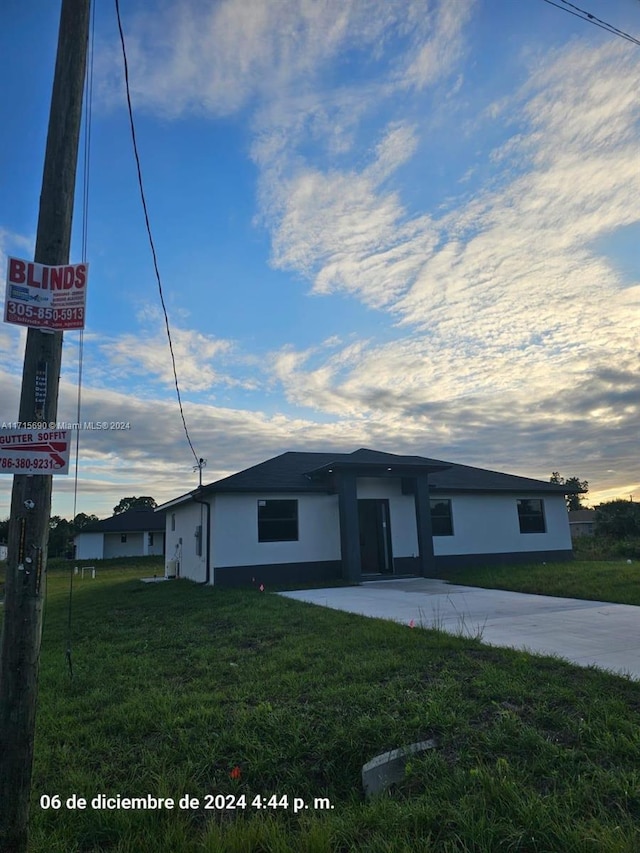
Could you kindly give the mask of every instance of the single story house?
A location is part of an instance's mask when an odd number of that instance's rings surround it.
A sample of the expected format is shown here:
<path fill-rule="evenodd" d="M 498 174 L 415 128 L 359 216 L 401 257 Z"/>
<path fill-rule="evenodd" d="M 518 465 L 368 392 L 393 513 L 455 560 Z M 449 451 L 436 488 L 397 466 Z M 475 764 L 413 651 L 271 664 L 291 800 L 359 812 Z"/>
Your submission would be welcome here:
<path fill-rule="evenodd" d="M 165 512 L 156 512 L 152 509 L 133 509 L 87 525 L 74 538 L 74 558 L 78 560 L 103 559 L 118 557 L 145 556 L 155 555 L 162 556 L 165 552 Z"/>
<path fill-rule="evenodd" d="M 454 566 L 570 559 L 572 548 L 565 498 L 566 486 L 432 459 L 361 449 L 351 453 L 288 452 L 171 500 L 157 508 L 166 515 L 167 574 L 224 586 L 319 582 L 341 579 L 355 584 L 367 576 L 400 574 L 437 577 L 440 570 Z"/>
<path fill-rule="evenodd" d="M 594 533 L 595 517 L 595 510 L 591 509 L 570 510 L 568 514 L 570 530 L 572 539 L 583 535 L 592 536 Z"/>

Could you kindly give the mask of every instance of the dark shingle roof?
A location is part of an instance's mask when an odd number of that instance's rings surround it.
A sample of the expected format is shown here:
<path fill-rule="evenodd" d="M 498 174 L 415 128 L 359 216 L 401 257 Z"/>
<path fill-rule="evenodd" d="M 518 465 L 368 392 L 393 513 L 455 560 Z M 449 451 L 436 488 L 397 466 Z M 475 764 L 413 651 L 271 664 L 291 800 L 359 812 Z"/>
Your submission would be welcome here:
<path fill-rule="evenodd" d="M 350 454 L 334 454 L 330 462 L 325 464 L 310 472 L 312 477 L 328 473 L 333 468 L 361 469 L 361 476 L 365 476 L 369 469 L 374 477 L 376 470 L 391 470 L 400 474 L 404 471 L 409 472 L 415 472 L 421 470 L 428 472 L 449 468 L 451 464 L 417 456 L 405 456 L 362 448 Z"/>
<path fill-rule="evenodd" d="M 565 494 L 572 493 L 572 490 L 560 485 L 521 476 L 508 474 L 459 464 L 452 464 L 451 468 L 446 471 L 433 474 L 429 479 L 431 486 L 437 490 L 463 492 L 507 492 L 528 491 Z"/>
<path fill-rule="evenodd" d="M 317 452 L 287 452 L 203 487 L 203 493 L 288 492 L 326 492 L 327 482 L 324 476 L 332 466 L 361 469 L 360 476 L 376 476 L 376 465 L 381 472 L 390 467 L 402 477 L 403 472 L 414 474 L 421 469 L 428 473 L 431 490 L 435 492 L 533 492 L 563 494 L 567 491 L 566 487 L 539 480 L 417 456 L 404 456 L 361 448 L 353 453 Z M 175 505 L 190 499 L 193 491 L 162 506 Z"/>
<path fill-rule="evenodd" d="M 87 525 L 78 533 L 142 532 L 165 531 L 165 511 L 156 512 L 150 509 L 137 510 L 133 509 Z"/>
<path fill-rule="evenodd" d="M 320 482 L 312 482 L 308 476 L 309 472 L 330 463 L 343 454 L 306 452 L 287 452 L 206 486 L 208 491 L 220 492 L 247 491 L 310 491 L 321 492 L 326 491 L 326 486 Z"/>

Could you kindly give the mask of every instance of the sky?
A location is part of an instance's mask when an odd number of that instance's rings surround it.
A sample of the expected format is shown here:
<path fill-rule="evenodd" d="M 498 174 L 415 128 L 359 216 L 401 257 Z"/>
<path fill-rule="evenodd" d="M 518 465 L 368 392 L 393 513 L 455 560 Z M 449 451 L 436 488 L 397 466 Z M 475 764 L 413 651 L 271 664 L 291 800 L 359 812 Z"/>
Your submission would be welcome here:
<path fill-rule="evenodd" d="M 547 480 L 552 472 L 589 481 L 589 503 L 640 495 L 640 310 L 640 47 L 538 0 L 120 0 L 144 185 L 168 314 L 186 423 L 197 457 L 207 459 L 202 481 L 211 482 L 289 450 L 350 452 L 361 447 L 402 454 L 414 454 Z M 84 214 L 80 162 L 71 263 L 82 261 L 82 233 L 86 227 L 89 274 L 79 421 L 126 424 L 125 430 L 80 430 L 77 474 L 54 477 L 52 513 L 70 518 L 75 510 L 107 517 L 122 496 L 152 495 L 160 504 L 199 484 L 178 407 L 167 338 L 138 189 L 126 108 L 123 67 L 114 3 L 95 3 L 88 206 Z M 5 123 L 0 138 L 0 266 L 9 255 L 32 260 L 60 9 L 59 2 L 6 0 L 0 13 L 1 113 Z M 16 421 L 26 332 L 4 322 L 0 327 L 0 421 Z M 66 332 L 57 419 L 74 423 L 77 419 L 79 332 Z M 640 38 L 639 0 L 581 0 L 581 8 Z M 12 477 L 0 479 L 0 517 L 8 516 Z"/>

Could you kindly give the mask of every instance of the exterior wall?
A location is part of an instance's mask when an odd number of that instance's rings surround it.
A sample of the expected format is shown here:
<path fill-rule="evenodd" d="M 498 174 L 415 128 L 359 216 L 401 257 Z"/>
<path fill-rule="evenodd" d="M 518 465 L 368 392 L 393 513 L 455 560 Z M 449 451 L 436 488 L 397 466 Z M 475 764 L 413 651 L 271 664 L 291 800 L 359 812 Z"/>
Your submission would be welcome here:
<path fill-rule="evenodd" d="M 190 501 L 176 507 L 168 509 L 166 514 L 165 553 L 166 557 L 165 564 L 176 559 L 178 564 L 177 571 L 178 576 L 190 579 L 197 582 L 203 582 L 206 577 L 207 515 L 206 507 L 194 501 Z M 196 530 L 200 525 L 202 533 L 202 542 L 201 555 L 197 555 L 197 547 Z M 214 499 L 211 499 L 212 509 L 212 526 L 213 528 Z M 172 530 L 172 520 L 175 516 L 175 530 Z"/>
<path fill-rule="evenodd" d="M 570 522 L 570 527 L 572 539 L 582 536 L 594 536 L 594 522 Z"/>
<path fill-rule="evenodd" d="M 315 562 L 271 564 L 227 567 L 218 567 L 215 571 L 215 585 L 223 587 L 252 587 L 257 588 L 264 584 L 267 588 L 275 585 L 294 584 L 315 584 L 321 587 L 343 579 L 342 564 L 340 560 Z"/>
<path fill-rule="evenodd" d="M 127 540 L 125 544 L 121 542 L 122 533 L 80 533 L 75 538 L 75 560 L 98 559 L 127 556 L 162 555 L 164 551 L 164 533 L 160 531 L 153 531 L 154 543 L 150 547 L 148 543 L 148 532 L 135 532 L 126 531 Z"/>
<path fill-rule="evenodd" d="M 573 550 L 560 549 L 562 550 L 551 550 L 515 552 L 506 552 L 459 555 L 443 555 L 434 557 L 434 564 L 433 571 L 428 573 L 428 577 L 440 577 L 441 570 L 464 568 L 505 565 L 510 566 L 544 562 L 553 563 L 569 561 L 573 559 Z"/>
<path fill-rule="evenodd" d="M 164 546 L 165 536 L 164 532 L 155 530 L 157 531 L 145 531 L 143 534 L 143 554 L 146 556 L 162 556 L 164 553 Z M 151 535 L 153 538 L 153 544 L 148 543 Z"/>
<path fill-rule="evenodd" d="M 133 556 L 141 556 L 144 554 L 143 547 L 143 532 L 126 532 L 126 542 L 121 542 L 122 533 L 108 533 L 102 534 L 104 538 L 103 557 L 106 558 Z"/>
<path fill-rule="evenodd" d="M 437 495 L 443 498 L 451 498 L 454 536 L 433 536 L 435 557 L 450 555 L 513 553 L 571 550 L 572 546 L 565 501 L 562 495 L 522 494 L 502 495 Z M 516 500 L 525 498 L 542 498 L 546 525 L 546 533 L 520 533 Z"/>
<path fill-rule="evenodd" d="M 211 498 L 211 582 L 226 585 L 250 584 L 255 576 L 257 582 L 311 581 L 341 576 L 341 566 L 338 496 L 325 494 L 253 493 L 249 494 L 218 494 Z M 540 559 L 560 559 L 571 554 L 571 540 L 564 496 L 521 493 L 505 495 L 437 495 L 451 500 L 454 536 L 433 536 L 435 568 L 462 561 L 466 564 L 481 563 L 484 555 L 493 562 L 502 559 L 515 562 L 533 552 Z M 386 498 L 389 502 L 391 533 L 395 570 L 400 573 L 418 571 L 418 547 L 414 496 L 402 494 L 400 479 L 357 478 L 357 498 Z M 167 510 L 166 561 L 179 560 L 178 575 L 199 582 L 206 580 L 207 512 L 203 505 L 191 501 Z M 291 542 L 258 542 L 258 499 L 298 499 L 298 540 Z M 546 533 L 520 534 L 517 504 L 519 498 L 542 498 L 544 506 Z M 196 528 L 202 526 L 202 555 L 196 553 Z"/>
<path fill-rule="evenodd" d="M 377 498 L 385 498 L 389 500 L 389 508 L 392 544 L 393 559 L 418 556 L 418 547 L 415 502 L 413 495 L 403 495 L 401 489 L 400 479 L 370 478 L 357 478 L 357 495 L 358 499 Z"/>
<path fill-rule="evenodd" d="M 103 541 L 104 534 L 100 533 L 80 533 L 74 538 L 75 550 L 75 560 L 102 559 L 104 555 L 103 550 L 104 546 Z"/>
<path fill-rule="evenodd" d="M 257 493 L 248 495 L 228 494 L 218 494 L 215 498 L 215 511 L 213 516 L 212 555 L 212 566 L 216 568 L 295 563 L 311 563 L 341 560 L 337 495 L 326 495 Z M 298 540 L 290 542 L 258 542 L 257 501 L 263 499 L 298 499 Z"/>

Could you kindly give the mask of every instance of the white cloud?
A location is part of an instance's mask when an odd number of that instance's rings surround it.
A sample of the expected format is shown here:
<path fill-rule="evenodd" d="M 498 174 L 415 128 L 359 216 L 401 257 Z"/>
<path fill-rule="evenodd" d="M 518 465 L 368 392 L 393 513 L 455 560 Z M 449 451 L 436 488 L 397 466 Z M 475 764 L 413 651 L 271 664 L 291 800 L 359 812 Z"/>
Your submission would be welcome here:
<path fill-rule="evenodd" d="M 518 470 L 518 459 L 533 469 L 543 449 L 556 468 L 563 459 L 578 459 L 577 473 L 611 482 L 603 467 L 613 455 L 637 471 L 634 453 L 640 397 L 637 373 L 640 286 L 630 288 L 595 244 L 619 228 L 640 221 L 640 172 L 637 153 L 640 73 L 628 52 L 613 45 L 587 51 L 577 45 L 532 74 L 509 104 L 515 135 L 499 148 L 500 178 L 438 219 L 408 215 L 399 192 L 375 182 L 375 161 L 357 170 L 302 168 L 282 189 L 281 216 L 273 223 L 275 264 L 296 270 L 312 280 L 315 293 L 343 291 L 390 313 L 408 336 L 382 345 L 369 342 L 324 354 L 320 350 L 284 351 L 274 356 L 274 371 L 290 402 L 334 414 L 385 425 L 386 435 L 427 454 L 435 441 L 449 446 L 449 458 L 469 457 L 483 447 L 484 461 L 503 458 L 507 470 Z M 614 364 L 619 374 L 605 379 L 603 371 Z M 513 445 L 513 452 L 504 452 L 505 435 Z"/>
<path fill-rule="evenodd" d="M 403 211 L 397 194 L 393 192 L 377 193 L 378 185 L 370 174 L 322 173 L 316 170 L 307 169 L 281 188 L 285 209 L 273 238 L 273 263 L 276 268 L 293 269 L 313 278 L 316 294 L 342 290 L 358 295 L 367 304 L 378 307 L 390 303 L 407 287 L 429 255 L 435 241 L 435 235 L 429 232 L 430 218 L 426 216 L 417 220 L 403 223 Z M 371 174 L 377 171 L 375 163 Z"/>
<path fill-rule="evenodd" d="M 124 374 L 130 377 L 140 376 L 152 381 L 158 381 L 171 388 L 175 383 L 167 335 L 160 331 L 155 334 L 126 334 L 101 345 L 104 358 L 111 366 L 115 373 Z M 213 365 L 233 348 L 231 342 L 214 338 L 195 331 L 173 326 L 171 333 L 173 352 L 177 367 L 180 386 L 185 391 L 197 391 L 206 390 L 217 384 L 232 381 Z"/>
<path fill-rule="evenodd" d="M 212 4 L 196 0 L 184 0 L 169 5 L 159 13 L 157 9 L 140 12 L 124 24 L 135 103 L 173 117 L 191 111 L 224 115 L 238 111 L 257 98 L 279 98 L 291 89 L 300 92 L 322 72 L 331 72 L 331 61 L 340 61 L 340 51 L 365 51 L 375 59 L 392 33 L 405 34 L 409 21 L 414 28 L 420 28 L 432 3 L 426 0 L 344 0 L 340 4 L 297 0 L 225 0 Z M 104 46 L 100 52 L 98 74 L 104 98 L 111 99 L 119 89 L 121 59 L 115 46 Z M 447 31 L 453 28 L 453 16 L 440 13 L 439 22 Z"/>
<path fill-rule="evenodd" d="M 376 307 L 390 304 L 410 284 L 433 249 L 435 237 L 429 216 L 408 217 L 397 192 L 386 186 L 388 179 L 414 156 L 419 141 L 417 127 L 404 119 L 391 119 L 377 136 L 367 163 L 358 168 L 320 167 L 298 152 L 312 138 L 321 152 L 336 160 L 349 151 L 361 122 L 379 116 L 382 106 L 393 115 L 395 98 L 405 92 L 437 83 L 451 72 L 462 52 L 464 27 L 475 4 L 469 1 L 459 4 L 405 3 L 402 29 L 387 26 L 385 36 L 402 34 L 408 41 L 403 51 L 390 52 L 373 78 L 362 84 L 321 86 L 312 94 L 277 97 L 259 113 L 252 155 L 261 170 L 259 187 L 262 221 L 272 233 L 273 264 L 277 269 L 296 270 L 313 281 L 313 292 L 324 294 L 344 290 Z M 384 56 L 384 42 L 378 55 Z"/>
<path fill-rule="evenodd" d="M 153 495 L 158 501 L 167 500 L 196 486 L 198 477 L 192 471 L 195 460 L 189 448 L 176 402 L 144 398 L 124 392 L 86 386 L 83 390 L 81 422 L 112 421 L 129 424 L 126 430 L 80 430 L 79 505 L 78 510 L 108 515 L 118 496 L 141 493 Z M 352 449 L 365 441 L 366 432 L 357 425 L 340 420 L 319 425 L 312 419 L 184 402 L 184 410 L 190 436 L 197 454 L 208 460 L 205 481 L 213 481 L 287 450 Z M 54 486 L 54 513 L 70 517 L 73 486 L 73 472 L 68 478 L 57 477 Z M 58 414 L 59 421 L 76 422 L 76 387 L 62 378 Z M 0 384 L 0 405 L 4 405 L 7 395 L 8 384 L 4 375 Z M 6 506 L 0 498 L 0 518 L 8 511 L 8 495 Z"/>
<path fill-rule="evenodd" d="M 409 206 L 404 196 L 411 167 L 428 148 L 423 117 L 425 89 L 439 85 L 448 98 L 467 96 L 461 60 L 473 3 L 351 1 L 336 5 L 295 0 L 205 3 L 190 1 L 170 6 L 170 17 L 143 15 L 131 23 L 128 38 L 135 103 L 173 117 L 191 112 L 221 115 L 252 108 L 255 137 L 251 154 L 259 170 L 260 220 L 271 234 L 274 266 L 307 278 L 316 297 L 346 294 L 384 313 L 396 327 L 393 342 L 331 340 L 299 349 L 284 345 L 264 363 L 272 387 L 281 387 L 288 404 L 308 408 L 309 418 L 189 405 L 189 417 L 213 479 L 287 449 L 353 448 L 362 445 L 432 455 L 542 477 L 548 467 L 597 481 L 602 490 L 616 482 L 612 455 L 624 471 L 637 471 L 637 356 L 639 287 L 626 287 L 596 241 L 639 219 L 638 121 L 640 76 L 634 54 L 616 43 L 586 49 L 580 40 L 530 67 L 525 85 L 479 110 L 472 132 L 479 137 L 499 120 L 512 137 L 493 144 L 482 170 L 464 165 L 465 197 L 447 199 L 446 208 Z M 239 380 L 229 372 L 226 357 L 240 358 L 234 344 L 182 328 L 175 333 L 182 387 L 196 391 Z M 132 444 L 124 456 L 137 476 L 157 476 L 167 498 L 186 488 L 177 473 L 162 476 L 172 405 L 137 399 L 130 412 L 153 419 L 148 438 L 123 437 Z M 163 335 L 146 332 L 116 340 L 105 352 L 107 370 L 173 383 Z M 367 67 L 366 81 L 342 84 L 339 65 L 355 53 Z M 453 135 L 461 131 L 438 105 L 440 122 Z M 170 441 L 182 447 L 179 427 L 171 426 Z M 398 96 L 405 98 L 401 111 L 391 109 Z"/>
<path fill-rule="evenodd" d="M 436 82 L 455 67 L 463 53 L 463 43 L 461 33 L 468 22 L 476 5 L 475 0 L 459 0 L 455 3 L 441 2 L 432 13 L 433 22 L 428 37 L 423 41 L 419 42 L 409 54 L 409 58 L 400 76 L 402 87 L 421 89 Z"/>

